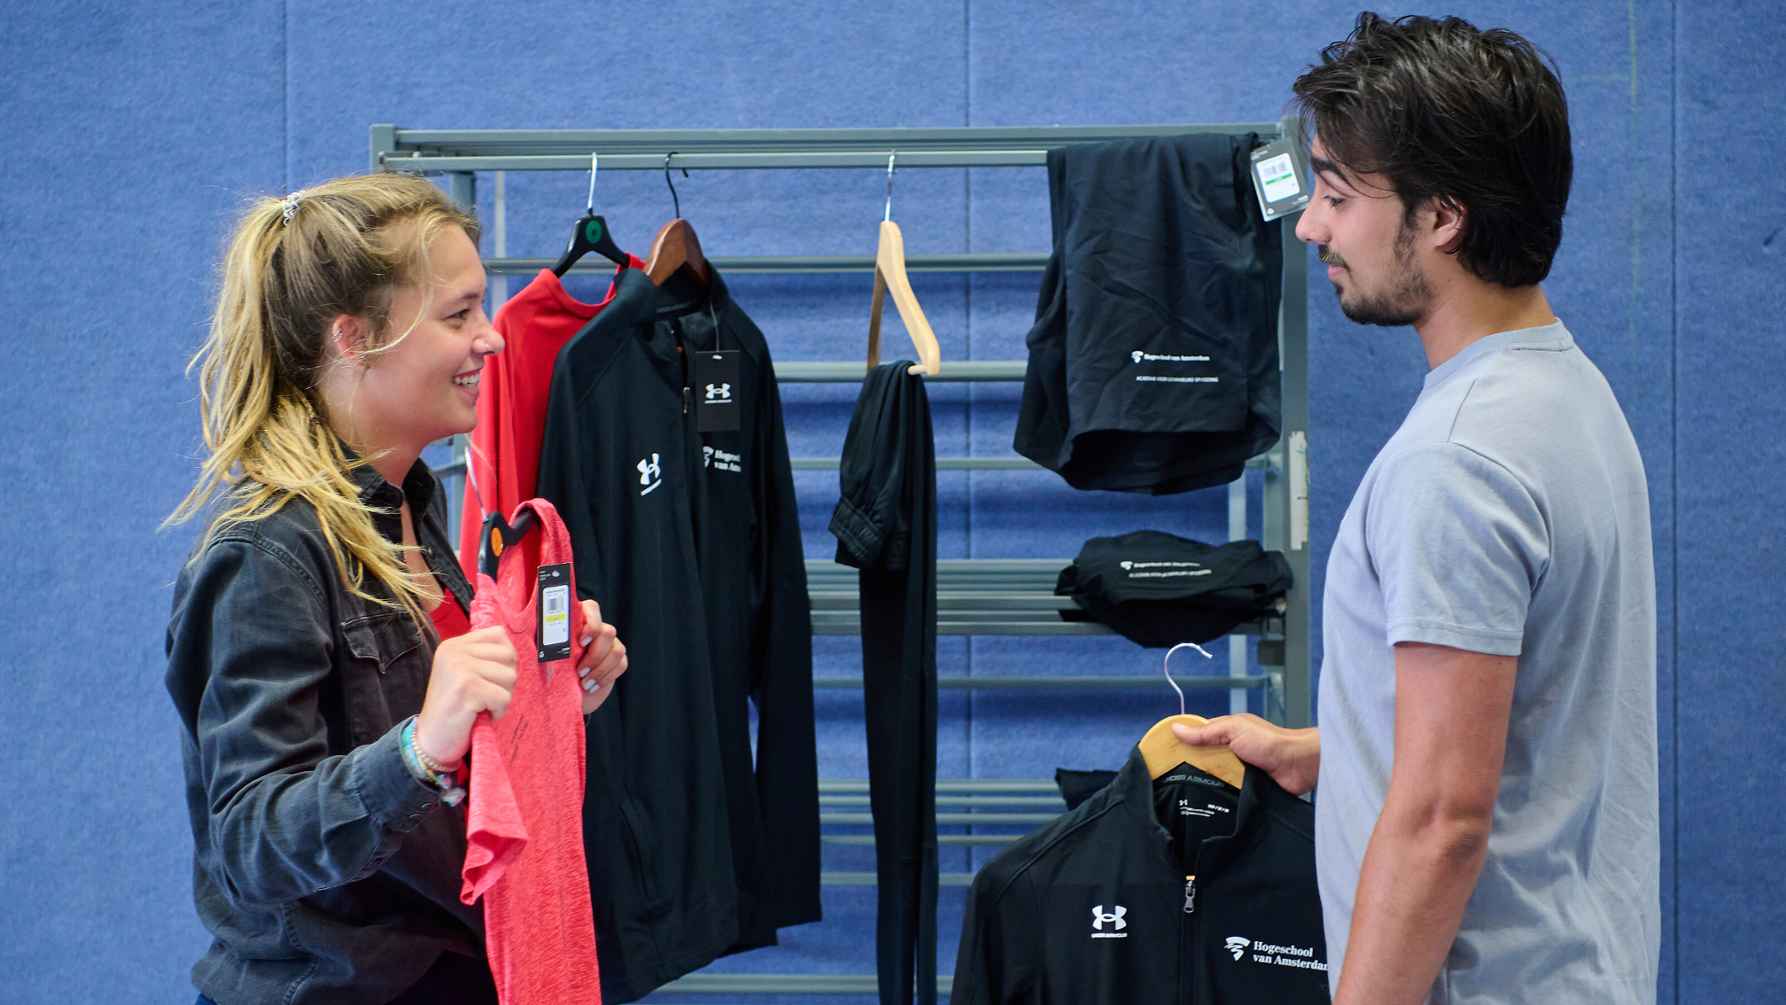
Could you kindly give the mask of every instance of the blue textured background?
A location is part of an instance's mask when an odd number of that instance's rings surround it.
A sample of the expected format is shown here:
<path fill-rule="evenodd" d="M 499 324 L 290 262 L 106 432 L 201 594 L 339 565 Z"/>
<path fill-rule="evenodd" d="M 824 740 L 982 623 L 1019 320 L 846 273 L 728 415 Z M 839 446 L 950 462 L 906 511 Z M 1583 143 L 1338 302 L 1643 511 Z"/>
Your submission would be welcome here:
<path fill-rule="evenodd" d="M 603 10 L 581 3 L 441 4 L 406 9 L 259 0 L 243 3 L 14 5 L 0 31 L 0 312 L 13 331 L 0 408 L 7 518 L 0 536 L 14 585 L 0 601 L 0 644 L 11 656 L 0 731 L 11 766 L 0 831 L 0 1001 L 190 1001 L 185 971 L 205 943 L 190 906 L 190 841 L 181 798 L 175 720 L 160 682 L 168 587 L 193 530 L 156 531 L 195 475 L 196 391 L 181 369 L 204 333 L 216 256 L 240 199 L 366 168 L 367 126 L 666 128 L 1092 124 L 1275 119 L 1297 71 L 1350 25 L 1355 6 L 1310 2 L 1269 21 L 1229 4 L 768 3 Z M 1786 976 L 1775 942 L 1786 921 L 1774 766 L 1783 753 L 1779 519 L 1764 507 L 1781 491 L 1779 359 L 1786 283 L 1786 187 L 1777 181 L 1786 38 L 1773 3 L 1466 3 L 1457 14 L 1523 31 L 1556 57 L 1572 102 L 1578 174 L 1550 298 L 1626 405 L 1651 478 L 1660 592 L 1665 918 L 1662 1002 L 1772 1001 Z M 1321 282 L 1311 284 L 1311 446 L 1315 583 L 1351 489 L 1418 389 L 1423 367 L 1413 334 L 1352 328 Z M 1152 526 L 1217 539 L 1226 519 L 1221 492 L 1148 501 L 1072 493 L 1044 474 L 941 475 L 943 556 L 1068 556 L 1086 536 Z M 1044 777 L 1058 764 L 1109 767 L 1171 701 L 1165 691 L 1092 700 L 1069 694 L 946 694 L 939 747 L 942 777 Z M 699 172 L 680 184 L 683 206 L 712 254 L 863 254 L 872 248 L 883 180 L 874 172 Z M 902 171 L 894 204 L 912 252 L 1045 250 L 1048 230 L 1041 170 Z M 853 358 L 861 351 L 866 277 L 738 277 L 733 288 L 783 359 Z M 1034 303 L 1035 275 L 917 275 L 913 279 L 949 359 L 1018 357 Z M 1148 672 L 1156 658 L 1118 639 L 944 639 L 943 673 Z M 825 923 L 790 933 L 786 946 L 723 962 L 725 970 L 864 973 L 871 965 L 872 891 L 827 887 Z M 1007 453 L 1016 386 L 934 388 L 939 455 Z M 509 254 L 552 256 L 583 199 L 581 176 L 509 176 Z M 606 173 L 599 196 L 623 243 L 637 248 L 670 210 L 657 175 Z M 852 392 L 802 386 L 786 394 L 794 454 L 835 453 Z M 861 777 L 860 695 L 827 691 L 819 700 L 822 774 Z M 834 476 L 799 477 L 809 555 L 824 555 Z M 859 670 L 855 639 L 820 639 L 820 673 Z M 948 973 L 959 922 L 960 890 L 944 891 L 941 960 Z M 827 846 L 827 869 L 870 869 L 867 850 Z M 943 868 L 969 867 L 954 848 Z"/>

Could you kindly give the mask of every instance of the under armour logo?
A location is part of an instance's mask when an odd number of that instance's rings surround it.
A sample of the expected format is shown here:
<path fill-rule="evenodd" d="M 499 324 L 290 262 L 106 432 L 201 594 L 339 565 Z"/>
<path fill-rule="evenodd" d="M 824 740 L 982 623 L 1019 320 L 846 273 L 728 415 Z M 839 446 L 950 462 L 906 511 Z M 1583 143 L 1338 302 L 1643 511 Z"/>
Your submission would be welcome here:
<path fill-rule="evenodd" d="M 641 496 L 651 492 L 662 485 L 662 476 L 659 453 L 653 452 L 647 458 L 643 458 L 637 463 L 636 468 L 640 472 Z"/>
<path fill-rule="evenodd" d="M 1130 353 L 1132 359 L 1135 364 L 1138 364 L 1142 362 L 1144 355 L 1143 350 L 1135 350 Z"/>
<path fill-rule="evenodd" d="M 1133 562 L 1129 560 L 1120 561 L 1120 565 L 1123 570 L 1128 571 L 1132 568 Z"/>
<path fill-rule="evenodd" d="M 1106 913 L 1102 904 L 1092 908 L 1092 938 L 1126 938 L 1126 907 L 1116 904 L 1111 912 Z M 1113 926 L 1111 931 L 1104 930 L 1106 925 Z"/>
<path fill-rule="evenodd" d="M 732 397 L 731 387 L 729 383 L 714 384 L 709 382 L 706 386 L 706 400 L 710 402 L 720 400 L 729 401 Z"/>
<path fill-rule="evenodd" d="M 710 446 L 703 446 L 704 468 L 711 468 L 714 454 L 714 448 Z"/>
<path fill-rule="evenodd" d="M 1239 937 L 1228 937 L 1225 941 L 1225 946 L 1235 961 L 1239 961 L 1250 945 L 1250 940 Z"/>

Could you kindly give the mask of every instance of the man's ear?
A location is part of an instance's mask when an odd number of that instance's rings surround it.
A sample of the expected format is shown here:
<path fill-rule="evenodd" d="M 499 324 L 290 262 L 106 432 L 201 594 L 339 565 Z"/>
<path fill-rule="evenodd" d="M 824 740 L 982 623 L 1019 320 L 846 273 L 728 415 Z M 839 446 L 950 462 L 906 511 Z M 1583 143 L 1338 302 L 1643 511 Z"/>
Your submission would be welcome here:
<path fill-rule="evenodd" d="M 1455 255 L 1468 231 L 1468 210 L 1463 204 L 1448 196 L 1434 196 L 1430 202 L 1433 214 L 1431 235 L 1437 250 L 1446 255 Z"/>

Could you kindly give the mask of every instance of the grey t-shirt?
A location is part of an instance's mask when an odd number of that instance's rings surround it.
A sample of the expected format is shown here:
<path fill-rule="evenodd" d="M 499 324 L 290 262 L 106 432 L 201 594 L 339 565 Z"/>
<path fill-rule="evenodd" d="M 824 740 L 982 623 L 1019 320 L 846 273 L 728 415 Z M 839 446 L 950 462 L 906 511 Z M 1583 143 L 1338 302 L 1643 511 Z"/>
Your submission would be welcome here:
<path fill-rule="evenodd" d="M 1328 565 L 1324 604 L 1324 660 L 1317 699 L 1323 753 L 1317 793 L 1317 862 L 1333 987 L 1338 988 L 1363 856 L 1387 794 L 1394 752 L 1395 644 L 1406 640 L 1519 658 L 1510 729 L 1486 863 L 1429 1000 L 1437 1005 L 1511 1002 L 1655 1002 L 1660 933 L 1655 584 L 1646 480 L 1633 436 L 1605 379 L 1558 323 L 1485 337 L 1432 371 L 1408 416 L 1368 469 L 1343 519 Z"/>

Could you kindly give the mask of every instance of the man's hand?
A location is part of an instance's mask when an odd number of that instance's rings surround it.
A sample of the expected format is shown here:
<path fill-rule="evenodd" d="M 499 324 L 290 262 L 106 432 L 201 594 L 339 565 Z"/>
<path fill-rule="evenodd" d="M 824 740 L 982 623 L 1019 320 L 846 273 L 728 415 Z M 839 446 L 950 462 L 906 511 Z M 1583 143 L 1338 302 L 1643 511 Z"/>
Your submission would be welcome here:
<path fill-rule="evenodd" d="M 1292 729 L 1275 725 L 1255 715 L 1248 713 L 1213 718 L 1201 727 L 1178 725 L 1172 727 L 1179 739 L 1193 746 L 1226 746 L 1242 761 L 1265 771 L 1285 791 L 1298 796 L 1306 794 L 1315 788 L 1319 771 L 1320 749 L 1318 728 Z"/>
<path fill-rule="evenodd" d="M 626 672 L 628 665 L 625 645 L 617 638 L 617 629 L 602 621 L 599 605 L 594 600 L 581 600 L 583 635 L 579 642 L 584 647 L 577 671 L 583 689 L 582 710 L 585 715 L 591 714 L 604 704 L 620 676 Z"/>

